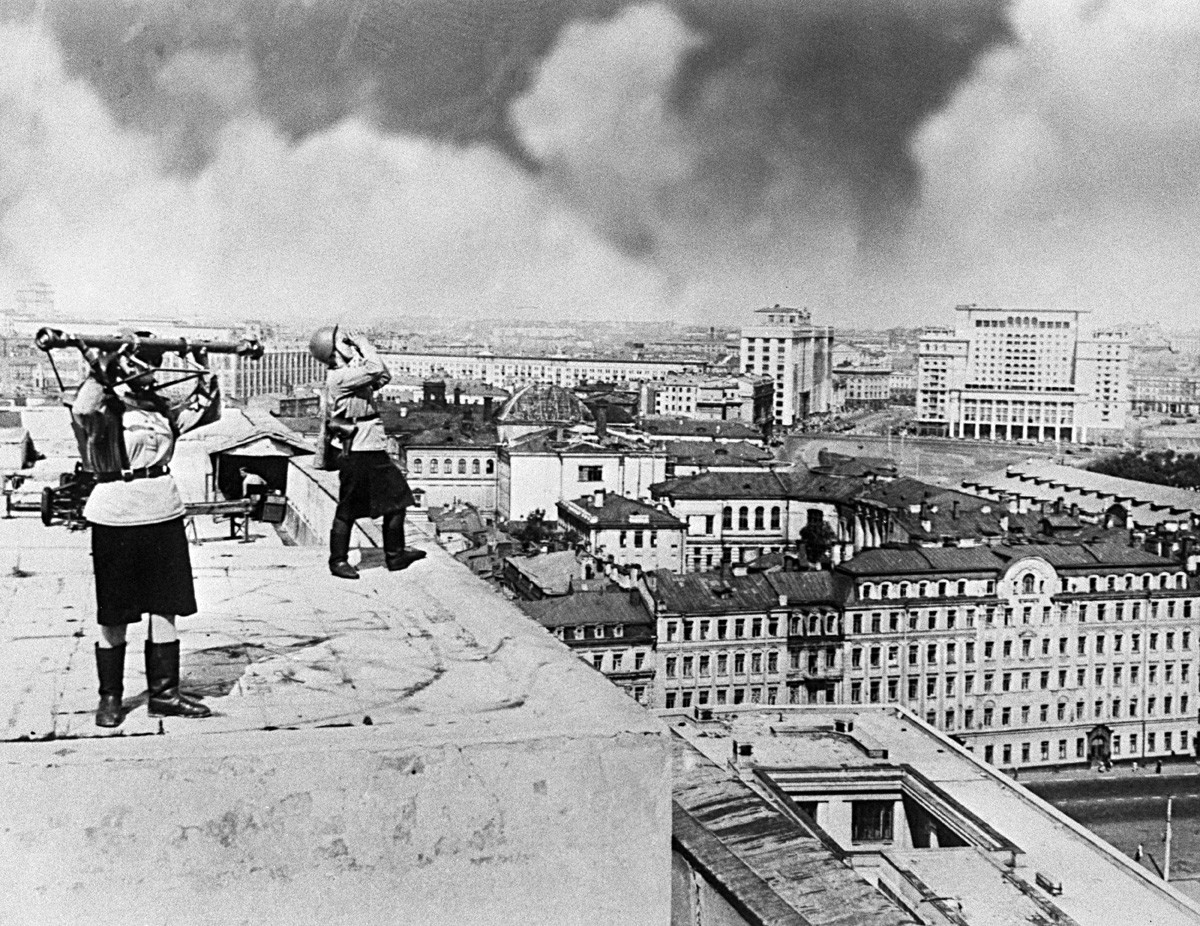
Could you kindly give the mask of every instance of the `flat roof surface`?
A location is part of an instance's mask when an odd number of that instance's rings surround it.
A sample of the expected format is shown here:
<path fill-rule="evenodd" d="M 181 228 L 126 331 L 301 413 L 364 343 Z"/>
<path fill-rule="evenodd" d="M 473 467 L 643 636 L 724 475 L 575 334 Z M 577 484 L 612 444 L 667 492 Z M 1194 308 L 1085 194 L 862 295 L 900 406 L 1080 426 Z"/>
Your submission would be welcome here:
<path fill-rule="evenodd" d="M 665 715 L 674 730 L 716 763 L 726 764 L 732 752 L 732 740 L 753 745 L 753 758 L 738 760 L 748 768 L 866 770 L 884 765 L 912 767 L 1022 850 L 1015 873 L 1032 886 L 1039 871 L 1063 882 L 1063 894 L 1049 899 L 1080 924 L 1200 924 L 1200 908 L 1100 839 L 1010 779 L 982 763 L 952 741 L 900 709 L 888 707 L 870 708 L 791 706 L 748 711 L 740 704 L 734 713 L 714 709 L 714 718 L 725 722 L 692 723 L 674 715 Z M 980 910 L 980 924 L 1006 924 L 1010 920 L 986 918 L 996 885 L 971 877 L 958 878 L 946 871 L 946 887 L 960 896 L 964 910 Z M 842 745 L 828 749 L 829 736 L 787 735 L 783 728 L 822 727 L 831 731 L 835 720 L 852 720 L 856 731 L 847 737 L 833 737 Z M 864 750 L 844 748 L 857 733 L 889 750 L 887 759 L 870 758 Z"/>
<path fill-rule="evenodd" d="M 141 657 L 146 623 L 131 625 L 125 675 L 126 719 L 115 731 L 95 727 L 95 604 L 88 532 L 43 526 L 36 512 L 0 520 L 0 706 L 0 741 L 82 738 L 89 741 L 159 732 L 175 738 L 285 729 L 319 732 L 326 727 L 393 724 L 415 728 L 423 739 L 465 740 L 662 731 L 658 721 L 577 658 L 568 649 L 431 541 L 429 525 L 409 520 L 409 541 L 429 556 L 403 572 L 387 572 L 379 550 L 364 550 L 358 582 L 330 577 L 324 547 L 285 547 L 270 525 L 252 521 L 253 543 L 230 540 L 228 524 L 197 517 L 202 542 L 191 546 L 199 613 L 179 619 L 184 690 L 202 694 L 215 715 L 206 720 L 148 716 Z"/>

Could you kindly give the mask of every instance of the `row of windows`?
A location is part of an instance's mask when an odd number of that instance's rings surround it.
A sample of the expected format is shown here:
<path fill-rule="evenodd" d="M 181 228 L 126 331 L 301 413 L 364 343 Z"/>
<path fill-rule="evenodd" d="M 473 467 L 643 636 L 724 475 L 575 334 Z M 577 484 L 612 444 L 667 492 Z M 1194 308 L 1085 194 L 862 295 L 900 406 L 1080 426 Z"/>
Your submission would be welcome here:
<path fill-rule="evenodd" d="M 579 625 L 571 627 L 557 626 L 552 630 L 560 640 L 567 640 L 602 639 L 609 635 L 616 639 L 624 637 L 624 623 L 617 623 L 609 626 L 603 624 L 589 625 Z"/>
<path fill-rule="evenodd" d="M 753 510 L 753 528 L 751 528 L 751 509 L 747 506 L 741 506 L 737 513 L 737 524 L 739 530 L 767 530 L 767 509 L 763 506 L 756 506 Z M 781 529 L 781 506 L 771 506 L 769 513 L 769 530 L 777 530 Z M 730 506 L 724 506 L 722 514 L 722 529 L 732 531 L 734 522 L 734 509 Z M 711 526 L 706 523 L 706 526 L 711 533 Z"/>
<path fill-rule="evenodd" d="M 1082 657 L 1089 654 L 1088 639 L 1092 640 L 1091 652 L 1097 656 L 1107 655 L 1111 638 L 1111 654 L 1116 655 L 1125 653 L 1125 634 L 1118 633 L 1111 635 L 1082 636 L 1075 638 L 1075 654 Z M 1016 641 L 1009 639 L 1001 641 L 1000 653 L 1003 659 L 1021 658 L 1026 659 L 1051 655 L 1051 637 L 1041 638 L 1040 647 L 1035 648 L 1033 638 L 1026 638 Z M 1164 633 L 1154 632 L 1147 634 L 1147 651 L 1153 653 L 1160 652 L 1160 642 L 1166 652 L 1175 652 L 1177 640 L 1181 650 L 1190 651 L 1192 647 L 1192 632 L 1186 630 L 1181 632 L 1169 631 Z M 934 642 L 925 644 L 927 664 L 937 664 L 939 652 L 944 644 L 945 663 L 953 664 L 957 661 L 960 641 L 941 643 Z M 864 649 L 868 653 L 870 666 L 879 666 L 884 648 L 882 644 L 868 647 L 854 646 L 851 650 L 851 666 L 861 666 Z M 975 663 L 978 649 L 976 641 L 964 641 L 962 645 L 963 662 Z M 1131 633 L 1129 637 L 1129 654 L 1142 653 L 1142 633 Z M 889 644 L 886 648 L 888 664 L 898 664 L 900 644 Z M 982 652 L 984 660 L 996 659 L 995 641 L 983 641 Z M 908 647 L 908 665 L 917 665 L 921 644 L 911 643 Z M 1060 656 L 1070 655 L 1070 637 L 1059 637 L 1057 651 Z"/>
<path fill-rule="evenodd" d="M 966 580 L 953 581 L 885 582 L 878 584 L 865 582 L 860 586 L 859 594 L 862 599 L 888 598 L 967 596 L 971 587 Z M 1132 574 L 1117 576 L 1089 576 L 1085 587 L 1088 592 L 1134 590 L 1139 584 L 1142 590 L 1177 588 L 1186 588 L 1186 572 L 1172 574 L 1143 574 L 1139 580 Z M 1027 573 L 1019 579 L 1020 595 L 1044 594 L 1045 582 L 1036 573 Z M 1084 591 L 1083 580 L 1060 577 L 1060 591 Z M 995 594 L 996 580 L 985 580 L 985 594 Z"/>
<path fill-rule="evenodd" d="M 911 677 L 905 680 L 895 677 L 885 677 L 866 681 L 854 680 L 850 682 L 850 703 L 861 703 L 864 690 L 868 695 L 871 703 L 880 703 L 885 691 L 887 702 L 898 701 L 902 680 L 906 685 L 905 690 L 909 701 L 916 701 L 921 691 L 921 678 Z M 923 676 L 925 698 L 957 698 L 959 694 L 958 676 Z M 994 677 L 991 673 L 984 675 L 982 691 L 975 692 L 976 675 L 963 676 L 962 695 L 988 694 L 994 692 Z M 1162 703 L 1165 713 L 1170 714 L 1177 703 L 1180 714 L 1188 711 L 1189 693 L 1181 692 L 1175 701 L 1175 693 L 1164 694 Z M 1158 708 L 1158 694 L 1146 697 L 1147 714 L 1153 716 Z M 1137 716 L 1139 697 L 1131 697 L 1128 701 L 1129 716 Z M 1012 692 L 1012 675 L 1007 673 L 1002 678 L 1002 692 Z M 1122 700 L 1118 693 L 1113 699 L 1113 717 L 1120 717 Z M 1020 691 L 1031 690 L 1032 679 L 1029 673 L 1023 673 Z M 1065 720 L 1065 700 L 1057 707 L 1057 720 Z M 1082 719 L 1084 701 L 1078 700 L 1075 719 Z M 1042 690 L 1049 688 L 1049 672 L 1040 678 Z M 1060 687 L 1065 687 L 1067 672 L 1063 669 L 1059 674 Z M 985 707 L 985 725 L 990 725 L 991 707 Z M 1024 705 L 1021 709 L 1024 722 L 1028 721 L 1029 707 Z M 1041 720 L 1047 720 L 1048 705 L 1042 705 Z M 1077 679 L 1080 686 L 1085 684 L 1086 678 L 1081 674 Z M 1131 675 L 1130 684 L 1137 686 L 1137 678 Z M 1007 719 L 1009 708 L 1003 708 L 1003 716 Z M 1099 713 L 1102 701 L 1095 701 Z"/>
<path fill-rule="evenodd" d="M 778 651 L 746 653 L 742 652 L 680 657 L 670 656 L 664 660 L 664 673 L 666 678 L 681 678 L 754 674 L 779 672 L 780 660 Z M 793 668 L 799 668 L 798 653 L 793 653 Z"/>
<path fill-rule="evenodd" d="M 1174 731 L 1163 731 L 1161 753 L 1174 753 L 1176 748 L 1186 752 L 1189 748 L 1189 729 L 1179 730 L 1178 741 L 1174 737 Z M 1157 730 L 1146 733 L 1145 744 L 1146 752 L 1153 755 L 1160 752 Z M 1125 738 L 1128 756 L 1140 756 L 1138 734 L 1132 733 Z M 1013 765 L 1014 744 L 1001 744 L 1001 764 L 1006 766 Z M 1021 742 L 1019 746 L 1021 764 L 1032 763 L 1032 742 Z M 1052 741 L 1043 739 L 1039 745 L 1039 760 L 1043 762 L 1050 761 Z M 1075 740 L 1074 758 L 1086 759 L 1086 738 L 1078 736 Z M 1057 759 L 1068 760 L 1068 739 L 1058 739 L 1057 744 Z M 1122 756 L 1122 736 L 1116 733 L 1111 740 L 1111 752 L 1113 756 Z M 995 764 L 995 746 L 987 743 L 984 747 L 984 760 L 990 764 Z"/>
<path fill-rule="evenodd" d="M 429 458 L 427 462 L 429 474 L 443 473 L 452 475 L 455 471 L 455 461 L 450 458 L 445 458 L 439 462 L 438 458 Z M 409 462 L 412 472 L 418 474 L 425 472 L 426 462 L 423 457 L 411 457 Z M 493 475 L 495 471 L 495 462 L 492 458 L 482 462 L 483 472 L 487 475 Z M 477 458 L 472 458 L 469 463 L 471 475 L 479 475 L 481 471 L 481 460 Z M 468 459 L 459 457 L 457 461 L 457 474 L 468 474 Z"/>
<path fill-rule="evenodd" d="M 665 622 L 665 641 L 719 640 L 770 637 L 778 637 L 780 633 L 780 621 L 778 616 L 773 615 L 768 617 L 703 619 L 697 620 L 686 619 L 681 621 L 669 620 Z"/>
<path fill-rule="evenodd" d="M 888 612 L 886 632 L 883 626 L 883 612 L 870 612 L 870 633 L 897 633 L 922 629 L 930 630 L 955 630 L 959 625 L 959 610 L 952 608 L 942 612 L 930 608 L 923 622 L 917 609 L 906 612 L 894 611 Z M 1093 617 L 1098 622 L 1105 622 L 1110 617 L 1120 623 L 1128 617 L 1131 622 L 1138 622 L 1142 616 L 1141 602 L 1101 602 L 1093 603 L 1081 602 L 1076 607 L 1077 622 L 1086 623 Z M 1017 625 L 1017 609 L 1011 606 L 985 606 L 981 608 L 969 607 L 962 610 L 963 628 L 975 628 L 978 615 L 982 612 L 983 627 L 996 627 L 998 618 L 1003 628 Z M 1193 611 L 1192 599 L 1183 599 L 1181 604 L 1178 600 L 1150 601 L 1147 613 L 1151 619 L 1191 618 Z M 1034 606 L 1026 605 L 1020 608 L 1020 625 L 1034 625 Z M 851 616 L 851 631 L 856 634 L 864 632 L 866 614 L 856 613 Z M 1058 623 L 1068 623 L 1071 615 L 1069 604 L 1058 604 Z M 1047 604 L 1040 610 L 1040 624 L 1050 624 L 1055 610 Z"/>
<path fill-rule="evenodd" d="M 595 670 L 603 672 L 642 671 L 646 666 L 646 653 L 638 652 L 632 654 L 632 661 L 626 658 L 629 654 L 618 651 L 607 653 L 600 652 L 579 654 L 580 658 L 591 665 Z"/>

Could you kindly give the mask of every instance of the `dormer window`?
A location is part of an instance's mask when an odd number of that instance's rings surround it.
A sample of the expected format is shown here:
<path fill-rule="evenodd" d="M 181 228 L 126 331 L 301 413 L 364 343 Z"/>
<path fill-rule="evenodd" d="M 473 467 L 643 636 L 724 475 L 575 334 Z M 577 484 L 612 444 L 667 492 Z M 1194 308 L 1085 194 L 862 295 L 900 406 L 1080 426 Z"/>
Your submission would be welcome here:
<path fill-rule="evenodd" d="M 1026 573 L 1022 579 L 1022 594 L 1027 595 L 1031 595 L 1035 593 L 1035 585 L 1036 579 L 1034 573 Z"/>

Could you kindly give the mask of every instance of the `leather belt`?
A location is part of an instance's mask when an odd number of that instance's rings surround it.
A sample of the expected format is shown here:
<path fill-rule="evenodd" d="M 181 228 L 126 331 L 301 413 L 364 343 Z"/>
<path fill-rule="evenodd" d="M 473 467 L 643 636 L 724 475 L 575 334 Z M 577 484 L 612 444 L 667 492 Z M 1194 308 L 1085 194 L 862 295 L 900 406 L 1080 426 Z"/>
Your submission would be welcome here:
<path fill-rule="evenodd" d="M 160 477 L 171 473 L 168 465 L 156 465 L 148 467 L 111 472 L 96 473 L 96 482 L 101 483 L 123 481 L 127 482 L 139 479 Z"/>
<path fill-rule="evenodd" d="M 374 413 L 354 418 L 347 418 L 348 421 L 355 423 L 373 420 L 379 418 L 379 413 Z"/>

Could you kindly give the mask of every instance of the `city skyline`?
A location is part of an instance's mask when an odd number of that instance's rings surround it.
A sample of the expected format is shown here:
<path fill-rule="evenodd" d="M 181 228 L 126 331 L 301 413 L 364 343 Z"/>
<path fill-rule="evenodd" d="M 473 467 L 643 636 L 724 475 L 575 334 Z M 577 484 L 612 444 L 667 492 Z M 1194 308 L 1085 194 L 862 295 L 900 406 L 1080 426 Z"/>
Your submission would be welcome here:
<path fill-rule="evenodd" d="M 35 281 L 54 286 L 62 310 L 101 318 L 158 313 L 212 322 L 249 317 L 317 323 L 333 316 L 379 323 L 399 314 L 504 315 L 574 321 L 613 316 L 711 325 L 774 303 L 811 308 L 816 322 L 865 327 L 946 323 L 959 303 L 1090 310 L 1097 325 L 1136 319 L 1178 326 L 1197 296 L 1189 263 L 1198 205 L 1189 150 L 1200 132 L 1188 62 L 1200 40 L 1200 15 L 1185 6 L 1063 3 L 752 4 L 736 19 L 716 3 L 558 3 L 478 9 L 450 1 L 405 7 L 368 3 L 262 4 L 7 4 L 0 11 L 0 38 L 11 52 L 0 66 L 0 125 L 6 170 L 0 177 L 0 300 Z"/>

